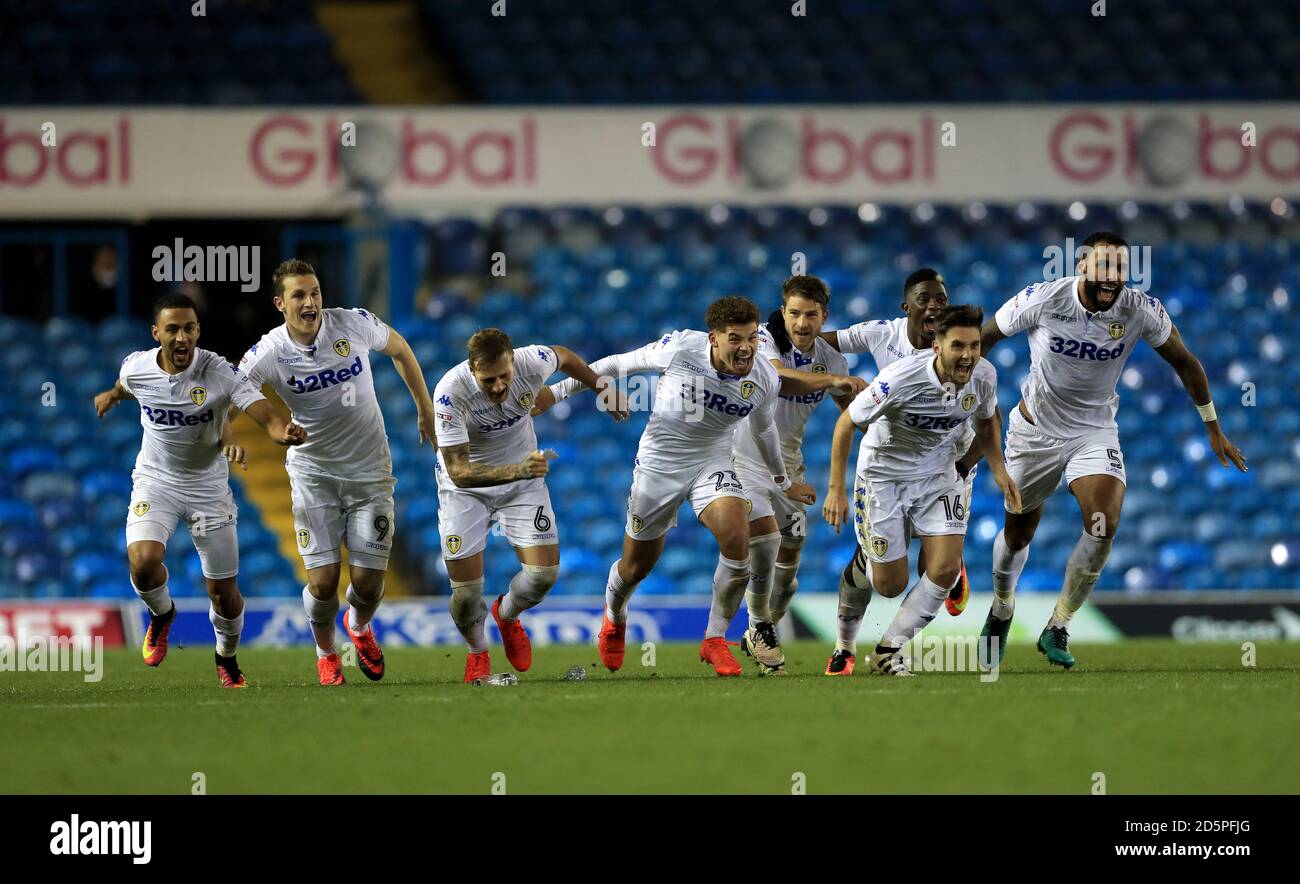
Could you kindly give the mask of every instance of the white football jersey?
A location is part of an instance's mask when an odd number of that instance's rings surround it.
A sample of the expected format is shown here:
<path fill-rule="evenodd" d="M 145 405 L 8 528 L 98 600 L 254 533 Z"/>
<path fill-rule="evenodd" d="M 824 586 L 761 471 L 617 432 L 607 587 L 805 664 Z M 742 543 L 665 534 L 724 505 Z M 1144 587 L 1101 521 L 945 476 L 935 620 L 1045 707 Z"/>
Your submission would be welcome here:
<path fill-rule="evenodd" d="M 997 406 L 997 379 L 995 367 L 982 357 L 976 365 L 970 380 L 959 388 L 939 382 L 934 364 L 937 357 L 931 352 L 924 352 L 896 361 L 881 371 L 867 389 L 857 396 L 847 412 L 860 429 L 881 428 L 866 433 L 860 445 L 859 470 L 871 478 L 895 480 L 922 478 L 952 470 L 959 454 L 954 449 L 955 438 L 972 416 L 983 419 L 992 418 Z"/>
<path fill-rule="evenodd" d="M 878 372 L 898 360 L 922 352 L 931 352 L 929 347 L 919 350 L 912 345 L 907 334 L 908 318 L 904 316 L 888 320 L 884 319 L 861 322 L 837 331 L 837 342 L 841 353 L 870 353 L 876 364 Z"/>
<path fill-rule="evenodd" d="M 1171 334 L 1172 322 L 1156 298 L 1126 287 L 1121 290 L 1111 308 L 1104 313 L 1088 314 L 1078 298 L 1077 287 L 1080 277 L 1073 277 L 1030 285 L 1000 307 L 995 316 L 1000 331 L 1008 337 L 1023 331 L 1029 332 L 1031 367 L 1021 387 L 1022 397 L 1039 430 L 1053 437 L 1071 438 L 1085 431 L 1117 429 L 1115 420 L 1119 399 L 1116 388 L 1124 367 L 1140 337 L 1156 348 L 1164 344 Z"/>
<path fill-rule="evenodd" d="M 788 476 L 800 475 L 803 469 L 802 444 L 807 424 L 814 410 L 826 396 L 825 391 L 800 395 L 779 395 L 775 411 L 775 421 L 780 441 L 782 457 Z M 760 345 L 758 357 L 763 360 L 778 360 L 787 368 L 821 374 L 843 375 L 848 373 L 847 361 L 842 354 L 820 337 L 816 337 L 812 354 L 805 354 L 793 345 L 788 353 L 781 354 L 765 327 L 760 326 L 759 333 Z M 736 432 L 733 455 L 757 469 L 762 469 L 761 455 L 751 434 L 743 427 Z"/>
<path fill-rule="evenodd" d="M 772 425 L 781 380 L 772 364 L 756 353 L 750 373 L 743 377 L 720 373 L 712 366 L 708 334 L 697 330 L 672 331 L 659 340 L 629 353 L 606 357 L 590 366 L 599 375 L 615 376 L 657 369 L 660 373 L 651 416 L 640 440 L 636 463 L 646 469 L 674 474 L 714 457 L 730 458 L 735 427 L 753 412 L 759 427 Z M 551 387 L 559 401 L 583 386 L 577 380 L 569 379 Z"/>
<path fill-rule="evenodd" d="M 142 443 L 135 469 L 147 478 L 174 483 L 207 480 L 227 481 L 229 464 L 220 450 L 221 429 L 231 403 L 243 410 L 265 397 L 244 373 L 216 353 L 195 347 L 189 367 L 174 375 L 169 375 L 159 365 L 160 348 L 131 353 L 124 359 L 119 372 L 119 382 L 139 403 L 143 432 Z"/>
<path fill-rule="evenodd" d="M 548 346 L 532 344 L 513 348 L 514 373 L 506 400 L 498 405 L 481 390 L 466 360 L 447 372 L 435 387 L 434 395 L 440 483 L 445 472 L 441 449 L 468 443 L 470 462 L 494 465 L 518 463 L 538 447 L 531 410 L 539 390 L 557 369 L 558 361 L 554 350 Z"/>
<path fill-rule="evenodd" d="M 321 312 L 321 325 L 313 344 L 305 346 L 293 341 L 285 324 L 270 331 L 244 355 L 241 366 L 255 385 L 270 384 L 290 409 L 294 421 L 308 432 L 308 442 L 288 449 L 287 462 L 290 467 L 346 479 L 372 480 L 392 475 L 391 456 L 382 415 L 374 390 L 369 354 L 388 345 L 390 330 L 379 318 L 362 309 L 326 308 Z"/>

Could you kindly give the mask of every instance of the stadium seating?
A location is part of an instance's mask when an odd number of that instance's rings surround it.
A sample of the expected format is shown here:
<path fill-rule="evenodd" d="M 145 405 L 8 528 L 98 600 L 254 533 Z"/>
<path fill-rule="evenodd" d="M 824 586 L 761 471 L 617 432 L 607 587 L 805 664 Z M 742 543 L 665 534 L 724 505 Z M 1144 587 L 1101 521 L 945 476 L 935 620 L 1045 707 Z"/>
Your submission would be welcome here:
<path fill-rule="evenodd" d="M 491 4 L 470 0 L 421 0 L 429 37 L 473 97 L 494 104 L 572 104 L 1044 101 L 1266 100 L 1289 99 L 1300 91 L 1300 43 L 1296 39 L 1300 7 L 1271 0 L 1151 0 L 1138 4 L 1111 4 L 1100 18 L 1073 0 L 1051 0 L 1031 8 L 1016 0 L 943 0 L 922 10 L 907 0 L 816 0 L 803 18 L 791 17 L 791 3 L 745 6 L 672 0 L 534 0 L 510 5 L 508 16 L 493 17 Z"/>
<path fill-rule="evenodd" d="M 487 225 L 459 218 L 429 229 L 435 292 L 420 314 L 394 323 L 413 345 L 431 386 L 463 356 L 465 339 L 480 326 L 500 325 L 519 343 L 567 344 L 591 360 L 642 345 L 667 329 L 702 326 L 704 306 L 714 297 L 740 292 L 771 311 L 795 247 L 808 256 L 809 270 L 832 282 L 832 324 L 896 315 L 902 277 L 920 265 L 933 264 L 945 274 L 953 302 L 974 302 L 991 311 L 1025 284 L 1041 279 L 1048 234 L 1078 234 L 1096 218 L 1113 223 L 1137 245 L 1144 230 L 1165 232 L 1153 249 L 1152 293 L 1161 299 L 1210 375 L 1225 430 L 1250 457 L 1250 473 L 1223 470 L 1207 447 L 1201 423 L 1171 370 L 1145 345 L 1136 350 L 1122 378 L 1119 420 L 1129 479 L 1123 522 L 1101 589 L 1300 588 L 1300 423 L 1288 358 L 1300 337 L 1300 224 L 1290 207 L 1089 205 L 1086 225 L 1071 223 L 1062 205 L 784 208 L 505 208 Z M 126 405 L 97 421 L 89 397 L 109 383 L 123 354 L 144 345 L 138 324 L 113 318 L 90 330 L 72 319 L 44 325 L 0 317 L 8 366 L 37 364 L 46 345 L 59 342 L 58 363 L 46 376 L 22 378 L 26 395 L 0 398 L 0 593 L 33 598 L 62 594 L 130 597 L 122 527 L 140 431 L 137 409 Z M 561 454 L 549 479 L 564 547 L 558 593 L 598 593 L 621 542 L 632 461 L 645 414 L 619 426 L 595 410 L 594 397 L 582 395 L 538 420 L 540 442 Z M 430 451 L 400 429 L 414 424 L 414 407 L 396 371 L 380 359 L 373 374 L 387 423 L 398 481 L 399 552 L 426 592 L 446 592 L 437 527 L 437 492 Z M 640 592 L 707 592 L 717 552 L 684 508 L 662 563 Z M 239 488 L 242 588 L 249 596 L 298 594 L 290 567 Z M 1080 525 L 1076 506 L 1063 491 L 1050 502 L 1021 583 L 1024 589 L 1055 590 Z M 976 588 L 988 588 L 991 540 L 1001 525 L 1001 506 L 985 468 L 977 482 L 966 557 Z M 831 591 L 852 539 L 832 534 L 818 514 L 811 521 L 800 585 Z M 484 257 L 509 242 L 527 251 L 528 274 L 512 273 L 512 290 L 489 288 L 476 302 L 465 299 L 466 279 L 493 286 Z M 817 409 L 804 438 L 808 475 L 820 494 L 824 489 L 834 408 Z M 994 351 L 1004 412 L 1012 407 L 1029 361 L 1025 341 L 1016 338 Z M 179 529 L 167 553 L 175 593 L 202 595 L 196 558 L 186 532 Z M 518 566 L 503 537 L 492 536 L 487 563 L 488 585 L 503 586 Z M 55 382 L 56 406 L 40 405 L 46 381 Z M 870 358 L 849 357 L 857 372 L 874 373 Z"/>
<path fill-rule="evenodd" d="M 152 0 L 116 0 L 112 5 L 80 0 L 1 0 L 0 11 L 7 49 L 0 57 L 0 105 L 169 104 L 313 104 L 354 103 L 362 100 L 334 55 L 330 35 L 317 25 L 310 0 L 278 0 L 273 4 L 248 3 L 237 0 L 207 0 L 205 16 L 194 16 L 191 3 L 159 3 Z"/>

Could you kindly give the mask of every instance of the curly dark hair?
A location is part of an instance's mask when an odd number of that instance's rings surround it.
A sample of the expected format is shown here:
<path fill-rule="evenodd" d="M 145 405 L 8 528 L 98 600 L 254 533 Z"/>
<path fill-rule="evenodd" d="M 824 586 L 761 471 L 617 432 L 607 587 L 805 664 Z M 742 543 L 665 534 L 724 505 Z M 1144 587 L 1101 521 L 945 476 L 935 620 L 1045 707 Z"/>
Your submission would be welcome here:
<path fill-rule="evenodd" d="M 760 320 L 760 313 L 756 304 L 747 298 L 735 296 L 721 297 L 708 306 L 705 318 L 707 328 L 712 331 L 720 331 L 731 325 L 757 324 Z"/>

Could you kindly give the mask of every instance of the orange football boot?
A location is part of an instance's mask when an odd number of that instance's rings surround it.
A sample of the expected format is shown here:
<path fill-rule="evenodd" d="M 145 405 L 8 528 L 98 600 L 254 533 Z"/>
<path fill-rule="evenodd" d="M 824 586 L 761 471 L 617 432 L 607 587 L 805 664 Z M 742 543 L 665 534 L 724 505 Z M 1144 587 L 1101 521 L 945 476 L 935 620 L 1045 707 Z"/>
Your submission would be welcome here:
<path fill-rule="evenodd" d="M 491 612 L 500 633 L 508 661 L 519 672 L 527 671 L 531 665 L 532 659 L 531 643 L 524 628 L 518 619 L 504 620 L 499 613 L 499 607 L 505 596 L 500 594 L 492 605 Z"/>
<path fill-rule="evenodd" d="M 345 684 L 345 679 L 342 672 L 342 665 L 338 654 L 334 653 L 323 657 L 318 657 L 317 661 L 319 678 L 319 683 L 324 686 L 335 686 Z"/>
<path fill-rule="evenodd" d="M 350 627 L 349 622 L 350 609 L 344 613 L 343 624 L 356 649 L 358 666 L 366 677 L 373 681 L 382 679 L 384 672 L 384 657 L 381 649 L 374 635 L 373 627 L 362 634 L 354 633 Z"/>
<path fill-rule="evenodd" d="M 829 660 L 824 674 L 828 676 L 851 676 L 854 670 L 855 658 L 854 654 L 844 650 L 836 649 Z"/>
<path fill-rule="evenodd" d="M 964 559 L 961 564 L 961 570 L 959 580 L 946 597 L 944 602 L 947 612 L 953 616 L 959 616 L 965 609 L 970 597 L 970 588 Z"/>
<path fill-rule="evenodd" d="M 705 638 L 700 645 L 700 660 L 711 664 L 717 675 L 726 677 L 739 676 L 742 671 L 741 666 L 729 650 L 725 637 Z"/>
<path fill-rule="evenodd" d="M 165 658 L 168 648 L 168 634 L 175 617 L 176 611 L 174 602 L 171 609 L 166 615 L 154 615 L 151 611 L 149 623 L 142 646 L 142 656 L 146 665 L 153 667 L 159 666 Z"/>
<path fill-rule="evenodd" d="M 244 676 L 237 663 L 235 656 L 223 657 L 218 654 L 214 654 L 217 672 L 223 688 L 246 688 L 247 684 Z"/>

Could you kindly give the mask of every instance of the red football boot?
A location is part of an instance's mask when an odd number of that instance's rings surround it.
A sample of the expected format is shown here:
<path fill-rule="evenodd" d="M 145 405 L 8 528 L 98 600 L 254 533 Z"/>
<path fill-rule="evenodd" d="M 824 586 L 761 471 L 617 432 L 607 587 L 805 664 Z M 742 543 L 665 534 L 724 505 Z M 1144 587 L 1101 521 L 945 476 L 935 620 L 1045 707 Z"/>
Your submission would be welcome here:
<path fill-rule="evenodd" d="M 961 569 L 959 581 L 949 593 L 944 602 L 947 612 L 953 616 L 959 616 L 965 609 L 970 597 L 970 588 L 964 559 L 961 564 Z"/>
<path fill-rule="evenodd" d="M 463 682 L 470 683 L 480 678 L 485 679 L 491 675 L 490 652 L 475 653 L 469 652 L 467 656 Z"/>
<path fill-rule="evenodd" d="M 508 661 L 519 672 L 527 671 L 531 665 L 532 659 L 531 643 L 524 628 L 518 619 L 506 620 L 499 615 L 499 607 L 505 595 L 499 595 L 492 605 L 491 612 L 500 633 Z"/>
<path fill-rule="evenodd" d="M 700 645 L 700 660 L 711 664 L 717 675 L 726 677 L 739 676 L 742 670 L 740 665 L 729 650 L 727 642 L 724 637 L 705 638 Z"/>
<path fill-rule="evenodd" d="M 598 638 L 598 648 L 601 661 L 611 672 L 618 671 L 623 665 L 625 653 L 625 642 L 626 622 L 620 623 L 615 623 L 610 620 L 607 611 L 603 616 L 602 626 Z"/>
<path fill-rule="evenodd" d="M 848 651 L 837 649 L 832 655 L 829 660 L 824 674 L 828 676 L 851 676 L 854 670 L 855 655 Z"/>

